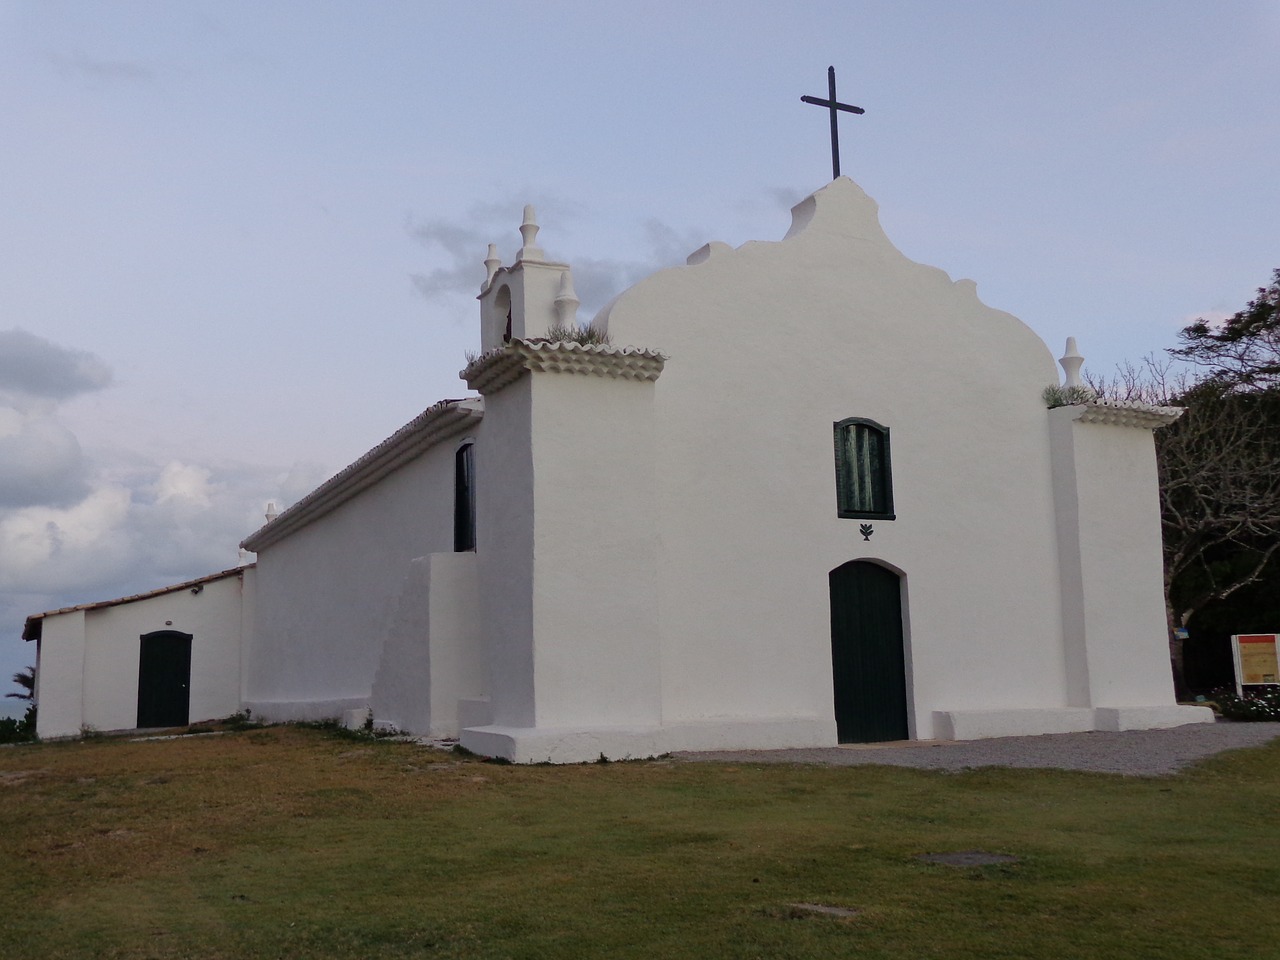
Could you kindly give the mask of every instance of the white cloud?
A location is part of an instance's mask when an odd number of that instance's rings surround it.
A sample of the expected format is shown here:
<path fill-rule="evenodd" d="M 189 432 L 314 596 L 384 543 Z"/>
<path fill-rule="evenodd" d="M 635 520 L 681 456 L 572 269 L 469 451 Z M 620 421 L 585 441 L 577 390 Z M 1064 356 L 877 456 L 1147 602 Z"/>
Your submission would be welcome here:
<path fill-rule="evenodd" d="M 182 508 L 207 508 L 211 506 L 210 471 L 202 467 L 172 461 L 164 466 L 154 486 L 156 500 L 158 504 L 172 503 Z"/>
<path fill-rule="evenodd" d="M 426 274 L 412 274 L 411 278 L 418 292 L 428 299 L 455 294 L 476 295 L 484 278 L 482 261 L 488 243 L 496 233 L 505 236 L 511 231 L 510 213 L 523 207 L 513 203 L 472 208 L 463 221 L 444 218 L 408 222 L 407 230 L 428 248 L 439 249 L 448 259 L 448 265 L 437 267 Z M 552 258 L 565 260 L 572 268 L 575 290 L 581 301 L 583 316 L 590 317 L 623 290 L 659 269 L 684 263 L 687 256 L 705 242 L 704 231 L 687 230 L 682 232 L 656 220 L 648 220 L 642 226 L 646 255 L 636 258 L 598 258 L 547 251 Z M 556 216 L 561 221 L 574 219 L 571 205 L 567 214 L 557 206 Z"/>
<path fill-rule="evenodd" d="M 297 467 L 284 473 L 268 468 L 204 465 L 173 461 L 144 470 L 135 465 L 126 477 L 109 479 L 101 472 L 92 478 L 93 491 L 71 506 L 40 505 L 0 511 L 0 606 L 23 595 L 38 606 L 24 612 L 31 613 L 54 606 L 108 599 L 163 586 L 233 566 L 237 562 L 239 542 L 262 524 L 264 504 L 272 499 L 282 506 L 297 498 L 291 495 L 319 474 L 314 467 Z"/>
<path fill-rule="evenodd" d="M 0 331 L 0 610 L 20 624 L 21 616 L 64 605 L 108 599 L 159 587 L 235 565 L 239 541 L 261 525 L 264 504 L 272 498 L 283 505 L 299 498 L 324 477 L 316 465 L 297 465 L 289 470 L 183 459 L 158 463 L 122 446 L 95 450 L 88 456 L 73 432 L 57 418 L 59 404 L 73 396 L 108 386 L 112 371 L 93 354 L 63 347 L 21 330 Z"/>
<path fill-rule="evenodd" d="M 584 315 L 590 317 L 619 293 L 660 269 L 685 264 L 687 256 L 706 242 L 701 231 L 688 230 L 680 232 L 656 220 L 648 220 L 643 226 L 647 256 L 633 259 L 603 259 L 580 257 L 572 262 L 575 288 L 581 301 Z"/>
<path fill-rule="evenodd" d="M 0 591 L 61 594 L 72 584 L 94 585 L 110 580 L 114 572 L 126 569 L 132 552 L 129 538 L 120 536 L 130 509 L 130 494 L 124 487 L 108 486 L 91 493 L 76 505 L 66 508 L 33 506 L 0 515 Z"/>
<path fill-rule="evenodd" d="M 89 491 L 87 480 L 88 466 L 75 434 L 50 416 L 27 416 L 12 407 L 0 407 L 0 507 L 17 507 L 39 505 L 67 506 L 81 500 Z"/>
<path fill-rule="evenodd" d="M 89 494 L 89 465 L 74 434 L 55 417 L 57 404 L 73 396 L 105 388 L 111 381 L 111 369 L 93 354 L 63 347 L 17 328 L 0 332 L 0 507 L 69 507 Z"/>
<path fill-rule="evenodd" d="M 319 464 L 311 462 L 297 462 L 285 473 L 278 478 L 276 504 L 281 509 L 298 501 L 330 476 L 331 471 L 327 471 Z"/>
<path fill-rule="evenodd" d="M 42 400 L 64 400 L 81 393 L 102 389 L 111 383 L 112 374 L 108 365 L 91 353 L 59 346 L 46 339 L 17 328 L 0 331 L 0 397 L 13 406 L 25 409 Z"/>

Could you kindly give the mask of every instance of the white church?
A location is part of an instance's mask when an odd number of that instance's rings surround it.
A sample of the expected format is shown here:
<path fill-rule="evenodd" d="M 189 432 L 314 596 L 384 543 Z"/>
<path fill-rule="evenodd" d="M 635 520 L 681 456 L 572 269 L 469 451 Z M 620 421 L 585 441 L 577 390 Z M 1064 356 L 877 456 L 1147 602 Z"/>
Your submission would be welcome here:
<path fill-rule="evenodd" d="M 1213 720 L 1208 708 L 1176 705 L 1168 656 L 1153 433 L 1179 410 L 1091 400 L 1048 410 L 1043 393 L 1060 379 L 1050 349 L 1019 319 L 982 304 L 973 283 L 909 260 L 883 234 L 874 202 L 842 176 L 797 205 L 781 242 L 711 243 L 622 293 L 582 329 L 570 266 L 547 257 L 527 207 L 515 262 L 502 265 L 491 246 L 479 299 L 481 353 L 459 374 L 474 396 L 439 402 L 243 541 L 258 562 L 148 594 L 33 615 L 23 635 L 37 642 L 40 735 L 180 724 L 246 710 L 266 721 L 336 718 L 459 741 L 471 751 L 524 763 L 650 756 L 677 750 L 832 746 L 848 742 L 945 739 L 1161 727 Z M 1079 383 L 1074 345 L 1062 360 L 1068 385 Z"/>

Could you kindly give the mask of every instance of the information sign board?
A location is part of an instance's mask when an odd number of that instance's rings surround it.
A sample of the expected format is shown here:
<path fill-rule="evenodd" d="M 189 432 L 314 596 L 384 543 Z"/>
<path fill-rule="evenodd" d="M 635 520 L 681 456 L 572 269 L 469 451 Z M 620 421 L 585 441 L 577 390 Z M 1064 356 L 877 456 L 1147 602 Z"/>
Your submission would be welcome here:
<path fill-rule="evenodd" d="M 1243 694 L 1242 687 L 1246 685 L 1280 685 L 1280 666 L 1277 655 L 1277 644 L 1280 639 L 1279 634 L 1248 634 L 1232 636 L 1232 646 L 1236 677 L 1237 695 Z"/>

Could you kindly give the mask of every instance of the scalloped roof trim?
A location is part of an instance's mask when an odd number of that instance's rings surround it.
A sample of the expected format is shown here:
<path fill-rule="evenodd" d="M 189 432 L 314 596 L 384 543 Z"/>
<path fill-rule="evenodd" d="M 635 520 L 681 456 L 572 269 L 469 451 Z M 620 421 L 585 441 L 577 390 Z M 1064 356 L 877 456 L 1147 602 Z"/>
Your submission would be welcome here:
<path fill-rule="evenodd" d="M 1110 424 L 1150 429 L 1155 429 L 1170 424 L 1184 414 L 1183 408 L 1171 406 L 1159 406 L 1136 401 L 1124 401 L 1096 400 L 1080 405 L 1080 414 L 1073 418 L 1081 422 Z"/>
<path fill-rule="evenodd" d="M 417 458 L 442 441 L 460 433 L 482 418 L 484 401 L 479 397 L 461 400 L 444 400 L 434 404 L 387 439 L 312 491 L 242 542 L 240 546 L 255 552 L 281 540 L 335 509 L 384 477 Z"/>
<path fill-rule="evenodd" d="M 514 340 L 484 354 L 468 365 L 459 375 L 469 387 L 482 393 L 493 393 L 515 381 L 527 371 L 579 374 L 645 381 L 657 381 L 667 358 L 658 351 L 630 346 L 620 347 L 604 344 L 585 345 L 569 341 L 553 341 L 537 338 L 526 340 Z"/>

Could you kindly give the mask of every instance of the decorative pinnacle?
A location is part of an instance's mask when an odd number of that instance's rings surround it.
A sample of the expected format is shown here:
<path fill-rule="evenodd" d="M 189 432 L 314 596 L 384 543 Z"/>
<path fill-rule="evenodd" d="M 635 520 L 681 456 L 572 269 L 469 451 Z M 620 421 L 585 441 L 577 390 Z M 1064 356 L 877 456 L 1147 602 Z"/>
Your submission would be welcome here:
<path fill-rule="evenodd" d="M 1084 362 L 1084 358 L 1078 353 L 1075 337 L 1067 337 L 1065 354 L 1058 361 L 1065 373 L 1064 387 L 1078 387 L 1083 385 L 1080 375 L 1080 369 Z"/>
<path fill-rule="evenodd" d="M 554 302 L 559 324 L 566 329 L 571 329 L 577 326 L 577 311 L 581 303 L 574 290 L 571 276 L 569 270 L 564 270 L 561 275 L 559 291 Z"/>
<path fill-rule="evenodd" d="M 542 259 L 543 251 L 536 244 L 536 237 L 539 230 L 539 226 L 536 221 L 535 209 L 533 205 L 525 205 L 523 213 L 523 221 L 519 229 L 522 237 L 522 248 L 517 258 L 518 260 L 531 259 Z"/>
<path fill-rule="evenodd" d="M 268 523 L 269 523 L 275 520 L 279 514 L 277 508 L 275 501 L 269 501 L 266 508 L 265 517 Z"/>
<path fill-rule="evenodd" d="M 496 244 L 490 243 L 488 247 L 487 255 L 484 263 L 487 273 L 486 279 L 482 287 L 482 292 L 487 289 L 492 282 L 501 263 L 500 257 L 498 257 Z"/>

